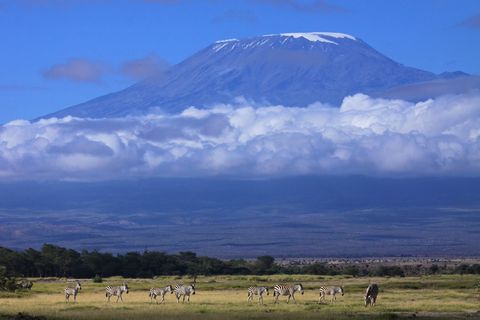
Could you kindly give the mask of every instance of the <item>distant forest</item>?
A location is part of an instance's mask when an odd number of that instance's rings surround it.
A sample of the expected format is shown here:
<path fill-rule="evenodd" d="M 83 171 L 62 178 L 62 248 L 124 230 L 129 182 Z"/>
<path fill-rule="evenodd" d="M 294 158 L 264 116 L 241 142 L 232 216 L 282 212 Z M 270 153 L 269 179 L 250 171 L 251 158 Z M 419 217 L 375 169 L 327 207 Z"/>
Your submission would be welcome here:
<path fill-rule="evenodd" d="M 252 260 L 235 259 L 225 260 L 210 257 L 198 256 L 192 252 L 182 252 L 175 254 L 154 251 L 130 252 L 123 254 L 114 254 L 95 251 L 78 251 L 49 244 L 44 244 L 40 250 L 30 249 L 18 251 L 0 247 L 0 273 L 10 277 L 54 277 L 97 278 L 113 276 L 122 276 L 128 278 L 151 278 L 155 276 L 170 275 L 251 275 L 294 274 L 336 275 L 341 274 L 355 276 L 400 276 L 443 273 L 480 274 L 480 264 L 461 264 L 453 268 L 442 265 L 431 264 L 427 265 L 403 265 L 395 266 L 359 264 L 333 264 L 321 263 L 284 265 L 275 263 L 275 259 L 270 256 L 262 256 Z"/>

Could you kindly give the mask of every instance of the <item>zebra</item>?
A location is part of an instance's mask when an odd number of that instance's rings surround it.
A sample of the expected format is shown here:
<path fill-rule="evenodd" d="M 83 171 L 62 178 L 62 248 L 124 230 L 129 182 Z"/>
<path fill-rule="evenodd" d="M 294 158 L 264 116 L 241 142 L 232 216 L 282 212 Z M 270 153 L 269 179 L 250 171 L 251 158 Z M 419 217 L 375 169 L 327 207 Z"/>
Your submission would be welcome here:
<path fill-rule="evenodd" d="M 264 286 L 259 287 L 251 286 L 253 287 L 249 287 L 247 293 L 247 302 L 251 302 L 253 299 L 254 295 L 258 295 L 259 296 L 258 299 L 259 304 L 261 303 L 263 306 L 263 296 L 264 294 L 269 295 L 269 289 L 266 287 L 262 287 Z"/>
<path fill-rule="evenodd" d="M 294 296 L 295 292 L 299 292 L 303 295 L 304 294 L 304 290 L 302 284 L 296 284 L 294 285 L 275 285 L 274 288 L 273 294 L 275 299 L 274 301 L 275 305 L 278 301 L 279 296 L 288 296 L 287 301 L 288 304 L 289 302 L 291 297 L 293 300 L 295 304 L 296 302 L 295 298 Z"/>
<path fill-rule="evenodd" d="M 74 300 L 74 303 L 76 303 L 76 297 L 79 291 L 80 289 L 81 291 L 81 285 L 79 281 L 77 280 L 75 285 L 72 289 L 72 287 L 67 287 L 64 289 L 65 299 L 65 303 L 68 303 L 69 301 L 70 296 L 73 296 Z"/>
<path fill-rule="evenodd" d="M 478 296 L 478 300 L 480 300 L 480 281 L 478 281 L 476 285 L 476 291 Z"/>
<path fill-rule="evenodd" d="M 375 306 L 376 301 L 379 289 L 377 284 L 371 284 L 367 287 L 366 292 L 364 297 L 365 303 L 365 307 L 369 306 L 367 305 L 374 306 Z"/>
<path fill-rule="evenodd" d="M 187 303 L 189 303 L 190 297 L 190 295 L 195 295 L 195 288 L 194 284 L 191 284 L 187 286 L 185 285 L 180 284 L 176 284 L 174 291 L 177 301 L 178 304 L 180 299 L 183 295 L 183 301 L 181 302 L 185 303 L 185 299 L 187 296 Z"/>
<path fill-rule="evenodd" d="M 21 281 L 17 283 L 17 287 L 21 289 L 24 289 L 31 290 L 32 286 L 33 286 L 33 282 L 27 279 L 22 279 Z"/>
<path fill-rule="evenodd" d="M 106 292 L 105 296 L 108 298 L 108 302 L 110 302 L 111 295 L 112 296 L 116 296 L 117 298 L 116 302 L 118 302 L 119 298 L 123 303 L 123 299 L 122 296 L 124 292 L 128 294 L 129 290 L 127 283 L 124 283 L 120 286 L 115 287 L 109 286 L 106 287 Z"/>
<path fill-rule="evenodd" d="M 160 295 L 161 299 L 160 303 L 163 303 L 165 294 L 169 292 L 169 293 L 173 294 L 174 290 L 172 286 L 170 285 L 168 285 L 168 286 L 160 288 L 151 288 L 149 294 L 149 296 L 151 300 L 152 303 L 154 298 L 155 300 L 155 302 L 158 303 L 157 298 L 158 295 L 159 297 Z"/>
<path fill-rule="evenodd" d="M 325 301 L 325 296 L 327 295 L 331 295 L 331 300 L 332 302 L 336 300 L 336 295 L 339 294 L 344 295 L 344 290 L 342 286 L 338 287 L 325 287 L 321 286 L 319 290 L 320 295 L 319 302 L 317 303 L 321 303 Z"/>

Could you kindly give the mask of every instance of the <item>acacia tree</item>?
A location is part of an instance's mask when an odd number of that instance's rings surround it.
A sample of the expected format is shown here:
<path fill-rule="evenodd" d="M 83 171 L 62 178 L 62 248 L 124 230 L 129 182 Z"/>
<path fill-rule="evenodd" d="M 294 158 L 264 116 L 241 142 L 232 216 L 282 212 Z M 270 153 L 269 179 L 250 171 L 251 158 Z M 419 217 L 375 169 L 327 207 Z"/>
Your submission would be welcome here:
<path fill-rule="evenodd" d="M 271 256 L 266 255 L 264 256 L 257 257 L 257 259 L 255 263 L 254 268 L 255 273 L 260 274 L 269 274 L 274 273 L 274 269 L 275 265 L 274 263 L 275 259 Z"/>

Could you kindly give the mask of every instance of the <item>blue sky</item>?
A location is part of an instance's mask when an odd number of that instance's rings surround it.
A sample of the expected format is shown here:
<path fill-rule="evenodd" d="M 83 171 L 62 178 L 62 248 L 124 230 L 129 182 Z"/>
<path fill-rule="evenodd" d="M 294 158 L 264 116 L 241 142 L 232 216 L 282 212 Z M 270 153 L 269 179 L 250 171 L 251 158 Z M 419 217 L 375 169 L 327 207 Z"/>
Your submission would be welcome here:
<path fill-rule="evenodd" d="M 166 63 L 175 64 L 218 39 L 239 38 L 271 33 L 313 31 L 335 31 L 348 33 L 359 37 L 384 54 L 404 64 L 436 72 L 459 70 L 480 75 L 480 2 L 475 0 L 392 1 L 374 0 L 365 1 L 301 0 L 203 0 L 0 0 L 0 37 L 2 44 L 0 52 L 0 124 L 18 118 L 29 119 L 123 88 L 135 82 L 142 74 L 142 66 L 164 67 Z"/>

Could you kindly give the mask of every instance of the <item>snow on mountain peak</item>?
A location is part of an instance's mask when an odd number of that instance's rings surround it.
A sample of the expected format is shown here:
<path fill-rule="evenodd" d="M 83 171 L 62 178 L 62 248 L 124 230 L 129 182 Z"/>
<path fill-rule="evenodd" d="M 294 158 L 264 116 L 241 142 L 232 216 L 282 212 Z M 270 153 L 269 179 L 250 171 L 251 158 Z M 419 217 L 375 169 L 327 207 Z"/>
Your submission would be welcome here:
<path fill-rule="evenodd" d="M 326 32 L 311 32 L 309 33 L 284 33 L 277 35 L 265 35 L 268 36 L 278 36 L 298 38 L 304 38 L 310 41 L 315 42 L 321 42 L 330 43 L 338 45 L 338 43 L 328 39 L 326 38 L 346 38 L 352 40 L 356 40 L 356 38 L 350 35 L 342 33 Z"/>
<path fill-rule="evenodd" d="M 239 41 L 239 40 L 235 38 L 230 38 L 232 39 L 226 39 L 217 41 L 214 43 L 225 43 Z"/>
<path fill-rule="evenodd" d="M 218 51 L 224 48 L 234 49 L 238 45 L 243 48 L 256 47 L 254 46 L 262 45 L 269 42 L 267 38 L 276 37 L 286 37 L 285 41 L 281 42 L 283 43 L 289 38 L 303 38 L 308 40 L 312 42 L 322 42 L 337 45 L 339 44 L 333 40 L 336 39 L 348 39 L 356 41 L 357 39 L 350 35 L 342 33 L 330 32 L 311 32 L 309 33 L 292 33 L 270 34 L 244 40 L 232 39 L 228 39 L 216 41 L 214 47 L 213 46 L 214 51 Z"/>

